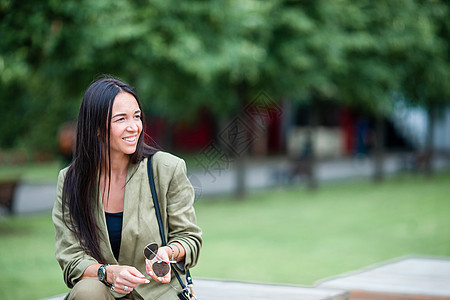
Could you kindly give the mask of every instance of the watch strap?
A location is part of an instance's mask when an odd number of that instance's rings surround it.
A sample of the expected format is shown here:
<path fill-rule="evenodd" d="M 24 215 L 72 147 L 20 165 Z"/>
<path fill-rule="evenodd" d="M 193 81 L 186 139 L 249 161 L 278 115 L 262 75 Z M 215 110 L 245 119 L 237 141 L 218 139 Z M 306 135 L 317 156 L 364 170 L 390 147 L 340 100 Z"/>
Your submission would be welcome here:
<path fill-rule="evenodd" d="M 98 279 L 107 286 L 110 287 L 113 285 L 107 282 L 107 278 L 106 267 L 110 265 L 108 264 L 104 264 L 100 266 L 97 273 Z"/>

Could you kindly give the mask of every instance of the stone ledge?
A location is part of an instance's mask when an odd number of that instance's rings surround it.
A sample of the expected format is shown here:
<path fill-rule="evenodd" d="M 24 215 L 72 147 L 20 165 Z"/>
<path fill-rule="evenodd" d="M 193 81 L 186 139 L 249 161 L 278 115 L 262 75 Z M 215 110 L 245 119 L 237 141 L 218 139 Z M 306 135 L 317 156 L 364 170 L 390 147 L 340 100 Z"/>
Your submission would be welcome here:
<path fill-rule="evenodd" d="M 270 284 L 230 281 L 216 280 L 210 279 L 194 278 L 194 291 L 199 300 L 217 300 L 234 299 L 239 300 L 262 299 L 281 299 L 288 300 L 292 299 L 313 300 L 344 300 L 348 299 L 348 293 L 345 291 L 334 289 L 325 288 L 307 287 L 292 285 Z M 44 300 L 63 300 L 66 295 L 60 295 Z"/>
<path fill-rule="evenodd" d="M 306 287 L 294 285 L 268 284 L 244 282 L 203 279 L 194 279 L 194 289 L 196 296 L 200 299 L 211 299 L 215 300 L 236 299 L 242 300 L 259 299 L 283 299 L 288 300 L 292 299 L 313 300 L 344 300 L 348 299 L 348 294 L 346 291 L 335 289 L 311 287 Z"/>
<path fill-rule="evenodd" d="M 316 285 L 321 288 L 332 288 L 350 291 L 350 299 L 420 299 L 435 300 L 450 299 L 450 258 L 446 257 L 414 256 L 406 256 L 379 264 L 353 272 L 321 281 Z"/>

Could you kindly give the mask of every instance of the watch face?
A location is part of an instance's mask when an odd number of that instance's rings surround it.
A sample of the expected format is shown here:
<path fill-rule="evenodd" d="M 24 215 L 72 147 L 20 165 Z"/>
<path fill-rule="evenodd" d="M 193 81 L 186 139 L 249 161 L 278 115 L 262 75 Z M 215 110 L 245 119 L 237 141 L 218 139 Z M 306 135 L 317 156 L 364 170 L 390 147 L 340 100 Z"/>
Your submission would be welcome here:
<path fill-rule="evenodd" d="M 106 265 L 101 265 L 98 270 L 97 274 L 99 281 L 103 282 L 106 286 L 110 287 L 113 285 L 107 282 L 107 280 L 106 267 L 110 265 L 108 264 L 104 264 Z"/>
<path fill-rule="evenodd" d="M 98 278 L 100 281 L 104 281 L 105 277 L 106 270 L 106 266 L 104 265 L 103 265 L 99 267 L 98 272 Z"/>

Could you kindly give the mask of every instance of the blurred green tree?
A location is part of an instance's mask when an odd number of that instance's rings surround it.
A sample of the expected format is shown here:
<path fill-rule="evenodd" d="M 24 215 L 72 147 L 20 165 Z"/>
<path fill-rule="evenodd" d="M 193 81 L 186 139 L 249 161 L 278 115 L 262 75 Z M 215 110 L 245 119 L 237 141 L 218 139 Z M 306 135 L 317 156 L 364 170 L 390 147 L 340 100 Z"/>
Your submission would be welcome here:
<path fill-rule="evenodd" d="M 83 91 L 92 79 L 101 74 L 113 74 L 135 85 L 145 106 L 154 114 L 162 115 L 172 120 L 189 119 L 200 107 L 207 107 L 220 118 L 236 116 L 258 90 L 263 89 L 276 100 L 289 99 L 312 104 L 324 100 L 360 107 L 384 117 L 392 107 L 392 92 L 406 93 L 416 103 L 430 103 L 439 100 L 448 101 L 448 71 L 448 4 L 445 0 L 359 1 L 342 0 L 336 1 L 273 0 L 267 1 L 199 1 L 180 2 L 175 0 L 135 1 L 78 0 L 56 1 L 52 0 L 32 1 L 0 1 L 0 100 L 2 104 L 0 130 L 0 148 L 20 146 L 36 150 L 55 151 L 57 130 L 60 124 L 75 117 Z M 377 167 L 376 177 L 382 178 L 382 167 Z M 312 172 L 310 187 L 318 184 Z M 377 161 L 381 164 L 381 146 Z M 382 145 L 382 134 L 377 145 Z M 311 126 L 316 126 L 313 116 Z"/>
<path fill-rule="evenodd" d="M 313 129 L 316 121 L 314 109 L 317 101 L 331 100 L 343 105 L 353 106 L 368 112 L 376 117 L 376 139 L 374 179 L 380 181 L 383 177 L 383 151 L 384 132 L 383 119 L 390 115 L 393 107 L 393 93 L 398 92 L 408 94 L 407 90 L 423 90 L 424 86 L 431 88 L 437 97 L 448 104 L 448 81 L 430 80 L 438 78 L 437 74 L 441 74 L 441 78 L 448 78 L 448 57 L 444 54 L 448 52 L 448 17 L 448 3 L 441 1 L 416 1 L 412 0 L 396 1 L 343 1 L 285 1 L 279 8 L 275 38 L 269 49 L 273 49 L 274 55 L 269 55 L 269 61 L 272 66 L 279 65 L 284 74 L 283 78 L 292 77 L 281 90 L 289 93 L 296 92 L 297 99 L 309 101 L 312 108 L 311 125 Z M 313 188 L 316 184 L 313 171 L 309 185 Z M 293 91 L 292 86 L 296 79 L 298 91 Z M 279 74 L 274 66 L 271 74 Z M 430 87 L 434 85 L 440 84 L 439 88 Z M 314 165 L 314 154 L 310 162 Z M 410 99 L 417 102 L 417 96 Z M 410 82 L 418 79 L 418 84 Z"/>
<path fill-rule="evenodd" d="M 433 172 L 434 138 L 435 121 L 443 110 L 450 102 L 450 62 L 449 58 L 450 48 L 449 42 L 450 32 L 450 13 L 449 2 L 444 0 L 437 1 L 418 1 L 417 4 L 420 15 L 416 17 L 416 25 L 423 32 L 422 39 L 416 39 L 412 48 L 404 54 L 408 63 L 404 64 L 403 69 L 404 73 L 402 77 L 402 90 L 410 105 L 418 105 L 424 107 L 428 113 L 428 129 L 425 147 L 422 151 L 425 158 L 425 171 L 426 175 L 431 176 Z"/>
<path fill-rule="evenodd" d="M 0 118 L 8 121 L 1 124 L 0 144 L 2 148 L 19 146 L 31 150 L 56 152 L 57 147 L 56 143 L 59 126 L 64 121 L 74 119 L 83 90 L 96 74 L 107 72 L 118 71 L 119 56 L 124 53 L 114 52 L 114 45 L 134 30 L 121 21 L 127 18 L 130 11 L 125 0 L 112 3 L 105 1 L 50 1 L 2 1 L 0 7 L 0 16 L 2 20 L 0 27 L 0 79 L 1 101 L 9 110 L 0 110 Z"/>

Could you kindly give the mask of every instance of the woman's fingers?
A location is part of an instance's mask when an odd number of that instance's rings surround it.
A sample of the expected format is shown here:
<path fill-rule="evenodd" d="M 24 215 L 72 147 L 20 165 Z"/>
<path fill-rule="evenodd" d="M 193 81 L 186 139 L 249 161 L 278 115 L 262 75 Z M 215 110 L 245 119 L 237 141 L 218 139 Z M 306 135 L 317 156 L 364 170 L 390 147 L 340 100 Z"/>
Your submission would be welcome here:
<path fill-rule="evenodd" d="M 132 267 L 128 267 L 120 272 L 119 278 L 116 279 L 116 281 L 125 285 L 134 287 L 138 285 L 139 284 L 149 283 L 149 280 L 145 278 L 143 274 L 139 272 L 136 268 Z"/>
<path fill-rule="evenodd" d="M 154 280 L 158 282 L 165 283 L 167 283 L 171 281 L 171 279 L 170 264 L 169 264 L 165 262 L 160 262 L 153 260 L 152 261 L 146 260 L 146 270 L 148 275 Z"/>
<path fill-rule="evenodd" d="M 128 266 L 118 266 L 115 269 L 113 279 L 114 277 L 114 290 L 119 293 L 126 294 L 130 293 L 136 286 L 140 284 L 149 283 L 150 281 L 143 276 L 136 268 Z"/>
<path fill-rule="evenodd" d="M 138 284 L 149 283 L 149 280 L 145 278 L 145 276 L 139 271 L 136 268 L 132 267 L 129 270 L 130 275 L 132 276 L 131 279 L 134 282 Z"/>
<path fill-rule="evenodd" d="M 171 277 L 170 266 L 169 268 L 169 272 L 163 277 L 162 277 L 160 282 L 167 283 L 171 281 Z"/>
<path fill-rule="evenodd" d="M 118 293 L 124 294 L 128 294 L 132 292 L 134 288 L 124 285 L 125 286 L 113 285 L 113 290 Z"/>
<path fill-rule="evenodd" d="M 145 259 L 146 265 L 146 273 L 151 276 L 152 276 L 151 274 L 152 272 L 151 261 L 150 261 L 147 259 Z"/>
<path fill-rule="evenodd" d="M 168 247 L 160 247 L 157 252 L 157 255 L 151 260 L 146 259 L 146 271 L 149 276 L 156 281 L 163 283 L 167 283 L 171 281 L 171 267 L 169 261 L 169 251 L 172 255 L 172 249 Z"/>

